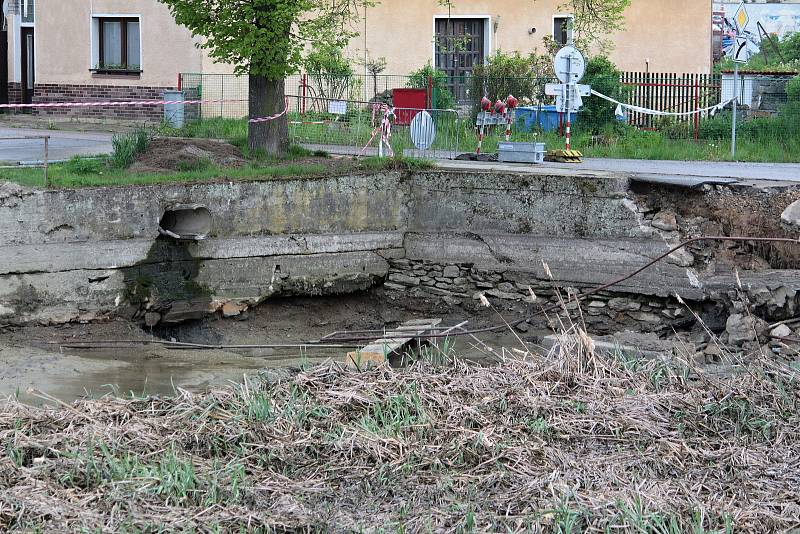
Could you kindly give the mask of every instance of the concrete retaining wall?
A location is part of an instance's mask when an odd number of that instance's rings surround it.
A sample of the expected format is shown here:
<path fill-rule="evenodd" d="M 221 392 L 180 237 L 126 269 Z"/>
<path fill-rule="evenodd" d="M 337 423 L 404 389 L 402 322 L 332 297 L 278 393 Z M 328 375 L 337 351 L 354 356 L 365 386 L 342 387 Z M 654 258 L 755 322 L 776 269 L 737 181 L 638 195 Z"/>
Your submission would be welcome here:
<path fill-rule="evenodd" d="M 397 290 L 420 285 L 441 297 L 460 289 L 415 281 L 414 268 L 403 274 L 403 265 L 435 264 L 491 274 L 492 288 L 481 277 L 472 279 L 470 289 L 483 287 L 504 293 L 499 284 L 555 284 L 579 287 L 598 285 L 627 273 L 667 250 L 679 234 L 655 228 L 630 193 L 627 179 L 611 176 L 548 176 L 428 171 L 324 178 L 42 191 L 0 183 L 0 323 L 53 323 L 101 318 L 119 314 L 151 322 L 174 322 L 220 311 L 231 316 L 274 295 L 324 295 L 362 290 L 384 282 L 390 274 L 409 277 L 406 284 L 390 283 Z M 704 274 L 693 271 L 691 255 L 673 258 L 618 286 L 615 291 L 664 299 L 678 292 L 686 299 L 701 300 L 729 281 L 716 276 L 714 284 L 697 284 Z M 207 239 L 194 243 L 159 237 L 159 220 L 170 207 L 204 205 L 212 216 Z M 800 288 L 800 278 L 795 271 L 782 271 L 782 277 Z M 544 271 L 547 264 L 554 280 Z"/>

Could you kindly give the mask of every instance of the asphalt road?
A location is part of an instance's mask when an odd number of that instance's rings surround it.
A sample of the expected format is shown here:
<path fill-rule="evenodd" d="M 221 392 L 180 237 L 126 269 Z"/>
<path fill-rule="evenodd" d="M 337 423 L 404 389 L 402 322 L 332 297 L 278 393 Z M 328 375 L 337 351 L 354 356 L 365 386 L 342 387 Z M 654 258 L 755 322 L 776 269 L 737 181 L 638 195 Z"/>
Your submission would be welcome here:
<path fill-rule="evenodd" d="M 84 132 L 53 130 L 9 128 L 0 128 L 0 161 L 9 164 L 16 164 L 22 162 L 37 162 L 43 160 L 44 154 L 44 139 L 18 139 L 27 136 L 49 136 L 48 159 L 52 161 L 68 159 L 75 155 L 96 155 L 110 153 L 112 149 L 111 139 L 113 134 L 104 132 Z"/>
<path fill-rule="evenodd" d="M 629 173 L 644 173 L 666 175 L 730 178 L 746 181 L 753 180 L 761 180 L 795 182 L 800 182 L 800 164 L 792 163 L 750 163 L 728 162 L 711 162 L 643 160 L 617 159 L 596 159 L 586 158 L 583 163 L 578 165 L 579 169 Z M 553 167 L 570 167 L 570 164 L 547 163 Z"/>

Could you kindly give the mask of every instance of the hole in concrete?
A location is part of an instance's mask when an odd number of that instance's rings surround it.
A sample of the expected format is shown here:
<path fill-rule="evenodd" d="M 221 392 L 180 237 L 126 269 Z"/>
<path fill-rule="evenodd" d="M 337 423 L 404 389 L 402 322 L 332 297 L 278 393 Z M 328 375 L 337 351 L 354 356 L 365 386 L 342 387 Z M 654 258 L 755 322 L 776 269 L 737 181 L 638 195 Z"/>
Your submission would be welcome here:
<path fill-rule="evenodd" d="M 165 211 L 159 222 L 159 232 L 161 235 L 181 240 L 200 240 L 205 239 L 211 230 L 211 215 L 208 209 L 204 206 L 194 205 L 196 206 L 179 206 L 165 210 Z"/>

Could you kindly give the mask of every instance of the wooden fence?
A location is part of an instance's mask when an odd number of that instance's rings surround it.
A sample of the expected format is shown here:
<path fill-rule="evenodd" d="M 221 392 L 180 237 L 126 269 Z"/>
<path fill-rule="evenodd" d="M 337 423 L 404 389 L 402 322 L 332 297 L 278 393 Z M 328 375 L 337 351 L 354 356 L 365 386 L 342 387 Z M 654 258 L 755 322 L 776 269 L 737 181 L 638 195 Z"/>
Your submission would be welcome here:
<path fill-rule="evenodd" d="M 622 83 L 631 89 L 627 99 L 629 104 L 645 108 L 668 112 L 687 112 L 712 106 L 720 102 L 721 96 L 721 79 L 719 75 L 702 74 L 653 73 L 643 72 L 625 72 L 622 76 Z M 656 129 L 663 118 L 630 111 L 628 120 L 632 125 L 646 129 Z M 694 115 L 674 118 L 677 122 L 686 123 L 688 133 L 692 133 L 697 140 L 701 117 L 698 113 Z"/>

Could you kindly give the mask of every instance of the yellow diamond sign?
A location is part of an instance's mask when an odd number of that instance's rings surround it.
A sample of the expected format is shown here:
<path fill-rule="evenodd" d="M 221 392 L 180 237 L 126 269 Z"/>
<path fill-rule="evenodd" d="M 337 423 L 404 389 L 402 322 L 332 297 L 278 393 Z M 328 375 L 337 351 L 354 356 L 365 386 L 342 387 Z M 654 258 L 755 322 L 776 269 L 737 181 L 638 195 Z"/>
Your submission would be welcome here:
<path fill-rule="evenodd" d="M 740 5 L 734 17 L 734 21 L 739 33 L 744 32 L 746 28 L 749 23 L 750 18 L 745 5 L 743 1 Z"/>

